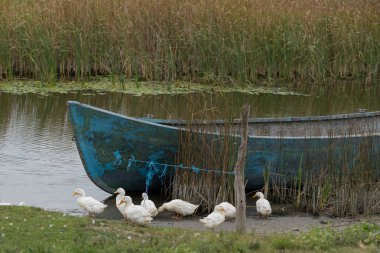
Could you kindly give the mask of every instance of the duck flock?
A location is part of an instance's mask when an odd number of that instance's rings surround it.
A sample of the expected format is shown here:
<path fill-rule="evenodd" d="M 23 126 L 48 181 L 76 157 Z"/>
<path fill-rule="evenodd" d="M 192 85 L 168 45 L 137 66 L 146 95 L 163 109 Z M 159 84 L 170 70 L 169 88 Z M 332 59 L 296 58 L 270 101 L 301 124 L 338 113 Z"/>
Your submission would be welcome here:
<path fill-rule="evenodd" d="M 155 216 L 164 211 L 175 212 L 173 218 L 180 219 L 185 216 L 193 215 L 196 210 L 199 206 L 180 199 L 174 199 L 161 205 L 158 209 L 152 200 L 150 200 L 147 194 L 143 192 L 140 205 L 135 205 L 130 196 L 125 195 L 125 191 L 123 188 L 119 188 L 115 191 L 116 197 L 116 207 L 126 220 L 131 223 L 143 226 L 149 225 Z M 205 227 L 213 230 L 227 219 L 232 219 L 236 217 L 236 208 L 231 204 L 227 202 L 222 202 L 214 207 L 214 211 L 206 217 L 199 220 Z M 77 203 L 81 208 L 88 212 L 90 216 L 102 213 L 108 206 L 92 197 L 86 195 L 84 189 L 76 189 L 73 194 L 73 196 L 78 196 Z M 257 213 L 265 218 L 267 218 L 272 212 L 269 201 L 264 198 L 264 194 L 258 191 L 253 197 L 258 197 L 259 198 L 256 202 Z"/>

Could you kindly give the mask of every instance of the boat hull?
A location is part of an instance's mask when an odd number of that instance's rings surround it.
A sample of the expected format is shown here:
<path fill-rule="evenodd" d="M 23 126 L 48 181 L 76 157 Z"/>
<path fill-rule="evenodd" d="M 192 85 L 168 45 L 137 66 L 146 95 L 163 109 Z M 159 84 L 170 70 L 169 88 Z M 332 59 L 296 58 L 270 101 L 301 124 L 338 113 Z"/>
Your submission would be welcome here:
<path fill-rule="evenodd" d="M 145 191 L 147 174 L 157 164 L 175 165 L 175 158 L 178 151 L 178 142 L 181 131 L 185 131 L 179 121 L 164 121 L 145 119 L 138 119 L 121 115 L 80 103 L 69 101 L 68 105 L 69 113 L 73 128 L 76 144 L 84 167 L 89 178 L 99 187 L 112 194 L 118 187 L 122 187 L 127 191 Z M 328 126 L 339 125 L 342 133 L 344 122 L 348 122 L 346 135 L 325 135 L 319 130 L 320 136 L 311 131 L 301 134 L 298 129 L 296 135 L 291 133 L 294 126 L 287 126 L 287 124 L 297 124 L 299 129 L 304 129 L 306 125 L 311 125 L 310 120 L 276 121 L 272 122 L 273 128 L 270 128 L 272 119 L 250 121 L 250 129 L 259 129 L 258 124 L 265 125 L 265 132 L 277 131 L 277 135 L 250 135 L 248 141 L 247 159 L 245 168 L 246 186 L 248 190 L 262 187 L 264 182 L 263 173 L 266 169 L 273 174 L 279 174 L 288 178 L 296 175 L 300 168 L 319 170 L 323 167 L 355 166 L 355 160 L 358 156 L 358 151 L 363 157 L 363 151 L 370 166 L 379 166 L 376 158 L 379 153 L 379 136 L 377 132 L 379 125 L 379 119 L 373 115 L 367 118 L 359 117 L 358 134 L 354 134 L 350 117 L 343 117 L 340 123 L 335 120 L 333 124 L 326 120 Z M 159 190 L 163 183 L 160 172 L 155 174 L 149 186 L 150 191 Z M 240 140 L 237 135 L 234 144 L 237 150 Z M 210 133 L 207 137 L 217 139 L 219 135 Z M 322 126 L 321 120 L 314 121 Z M 143 163 L 132 162 L 137 160 Z M 301 126 L 303 121 L 305 126 Z"/>

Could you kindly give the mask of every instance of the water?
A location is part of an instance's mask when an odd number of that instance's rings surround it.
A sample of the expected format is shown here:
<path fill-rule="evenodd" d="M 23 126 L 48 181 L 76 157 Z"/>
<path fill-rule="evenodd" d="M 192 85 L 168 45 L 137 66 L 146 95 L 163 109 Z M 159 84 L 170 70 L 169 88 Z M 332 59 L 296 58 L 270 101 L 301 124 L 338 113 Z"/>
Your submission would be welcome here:
<path fill-rule="evenodd" d="M 212 108 L 220 115 L 227 111 L 231 111 L 237 116 L 242 105 L 247 102 L 251 104 L 252 117 L 268 117 L 314 115 L 321 115 L 354 112 L 361 108 L 365 108 L 370 111 L 380 110 L 379 89 L 357 89 L 350 86 L 337 86 L 326 89 L 316 89 L 303 96 L 277 95 L 266 94 L 256 95 L 246 95 L 237 93 L 219 94 L 207 94 L 144 96 L 133 96 L 124 94 L 108 93 L 91 95 L 87 93 L 55 94 L 47 96 L 41 96 L 32 94 L 24 95 L 16 95 L 0 93 L 0 202 L 7 202 L 15 204 L 24 202 L 29 205 L 55 210 L 74 213 L 78 212 L 75 200 L 70 194 L 78 187 L 84 188 L 89 195 L 101 200 L 110 196 L 98 188 L 89 180 L 83 168 L 72 137 L 72 132 L 68 118 L 66 104 L 67 100 L 76 100 L 116 112 L 133 116 L 143 116 L 147 114 L 152 114 L 159 118 L 186 118 L 190 109 L 196 112 Z"/>

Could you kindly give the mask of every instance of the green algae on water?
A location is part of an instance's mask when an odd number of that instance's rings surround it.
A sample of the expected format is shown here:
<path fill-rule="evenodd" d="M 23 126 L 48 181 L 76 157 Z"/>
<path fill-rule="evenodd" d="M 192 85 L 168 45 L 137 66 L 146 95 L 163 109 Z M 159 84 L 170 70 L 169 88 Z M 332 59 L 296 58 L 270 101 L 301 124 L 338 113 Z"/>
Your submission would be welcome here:
<path fill-rule="evenodd" d="M 265 85 L 252 85 L 218 86 L 205 84 L 184 82 L 174 82 L 170 83 L 156 82 L 137 82 L 133 81 L 121 83 L 117 82 L 112 82 L 108 80 L 85 82 L 62 82 L 51 84 L 43 83 L 39 81 L 28 80 L 26 81 L 14 81 L 0 82 L 0 92 L 16 94 L 24 94 L 31 93 L 43 95 L 47 95 L 53 93 L 66 93 L 84 91 L 89 93 L 116 92 L 135 95 L 137 96 L 146 95 L 168 95 L 185 94 L 207 92 L 205 93 L 226 92 L 240 92 L 248 94 L 265 94 L 288 95 L 292 95 L 305 96 L 305 94 L 295 92 L 285 86 L 277 87 Z"/>

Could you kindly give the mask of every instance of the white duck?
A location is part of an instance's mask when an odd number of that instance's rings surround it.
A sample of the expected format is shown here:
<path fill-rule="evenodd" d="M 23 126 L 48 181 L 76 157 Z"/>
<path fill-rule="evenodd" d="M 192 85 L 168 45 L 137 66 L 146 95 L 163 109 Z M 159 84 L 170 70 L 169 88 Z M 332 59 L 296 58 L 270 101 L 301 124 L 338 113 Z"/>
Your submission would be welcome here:
<path fill-rule="evenodd" d="M 228 202 L 223 202 L 215 206 L 214 210 L 215 212 L 216 207 L 220 206 L 221 207 L 224 209 L 225 217 L 226 218 L 231 218 L 231 219 L 236 217 L 236 209 L 233 205 Z"/>
<path fill-rule="evenodd" d="M 158 213 L 158 211 L 153 201 L 151 200 L 149 200 L 148 195 L 146 193 L 142 193 L 142 196 L 143 200 L 142 200 L 140 205 L 146 209 L 151 215 L 153 217 L 155 217 Z"/>
<path fill-rule="evenodd" d="M 260 192 L 257 192 L 253 197 L 253 198 L 257 197 L 259 198 L 256 202 L 256 206 L 257 212 L 258 214 L 264 216 L 262 217 L 266 218 L 271 214 L 272 210 L 270 204 L 268 200 L 264 198 L 264 194 Z"/>
<path fill-rule="evenodd" d="M 121 200 L 124 196 L 120 197 L 119 200 L 117 197 L 116 199 L 116 206 L 117 208 L 124 218 L 124 219 L 128 221 L 127 216 L 126 209 L 125 205 L 126 207 L 125 202 L 124 204 Z"/>
<path fill-rule="evenodd" d="M 217 205 L 214 209 L 215 210 L 206 217 L 202 219 L 200 219 L 200 222 L 204 224 L 205 227 L 210 228 L 214 231 L 214 228 L 219 225 L 225 221 L 225 211 L 222 206 Z"/>
<path fill-rule="evenodd" d="M 125 190 L 123 188 L 119 188 L 113 193 L 116 194 L 117 194 L 116 197 L 115 201 L 117 209 L 123 214 L 124 206 L 125 208 L 125 203 L 121 203 L 120 205 L 120 202 L 121 198 L 125 196 Z"/>
<path fill-rule="evenodd" d="M 131 223 L 136 223 L 140 225 L 146 225 L 150 223 L 153 219 L 150 214 L 146 209 L 139 205 L 133 205 L 131 197 L 127 196 L 125 196 L 121 198 L 120 203 L 125 203 L 124 211 L 123 212 L 127 216 L 124 216 L 127 220 L 133 222 Z"/>
<path fill-rule="evenodd" d="M 87 211 L 88 211 L 90 216 L 95 216 L 93 215 L 102 213 L 107 206 L 99 201 L 89 196 L 87 196 L 85 195 L 85 191 L 82 189 L 76 189 L 73 193 L 72 195 L 74 196 L 78 195 L 79 196 L 77 199 L 77 204 L 83 209 Z"/>
<path fill-rule="evenodd" d="M 199 206 L 200 205 L 195 205 L 183 200 L 179 199 L 174 199 L 169 202 L 165 203 L 160 207 L 159 206 L 158 212 L 161 212 L 165 210 L 175 212 L 177 216 L 173 217 L 178 219 L 183 217 L 182 216 L 192 215 Z"/>

